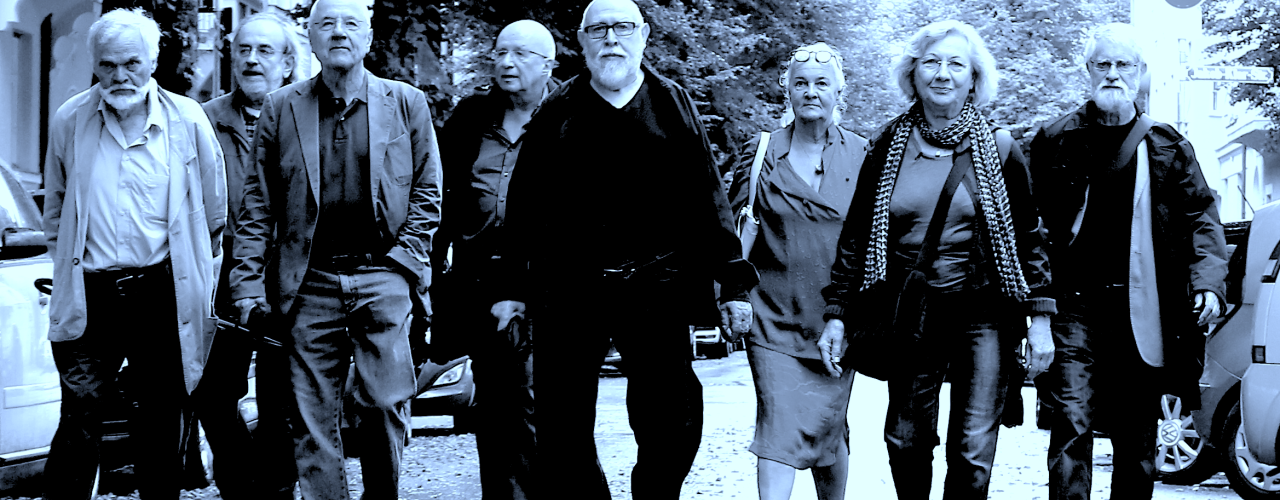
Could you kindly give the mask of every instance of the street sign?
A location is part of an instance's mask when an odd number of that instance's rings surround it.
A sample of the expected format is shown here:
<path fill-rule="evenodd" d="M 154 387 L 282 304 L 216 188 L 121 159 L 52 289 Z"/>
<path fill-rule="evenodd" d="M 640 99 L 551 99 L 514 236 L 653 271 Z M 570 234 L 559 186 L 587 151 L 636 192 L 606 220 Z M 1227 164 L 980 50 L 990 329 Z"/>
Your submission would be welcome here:
<path fill-rule="evenodd" d="M 1274 68 L 1268 67 L 1217 66 L 1193 66 L 1188 69 L 1188 78 L 1192 80 L 1225 81 L 1264 84 L 1271 84 L 1274 80 Z"/>
<path fill-rule="evenodd" d="M 1182 9 L 1193 7 L 1200 3 L 1200 0 L 1166 0 L 1167 3 L 1174 7 Z"/>

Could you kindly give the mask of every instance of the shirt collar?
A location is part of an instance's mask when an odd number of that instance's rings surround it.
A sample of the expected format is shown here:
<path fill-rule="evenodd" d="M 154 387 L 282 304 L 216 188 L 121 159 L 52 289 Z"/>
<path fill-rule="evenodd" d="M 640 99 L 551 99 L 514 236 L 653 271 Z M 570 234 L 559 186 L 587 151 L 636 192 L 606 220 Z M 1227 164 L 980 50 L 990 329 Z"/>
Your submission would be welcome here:
<path fill-rule="evenodd" d="M 322 103 L 332 101 L 337 99 L 330 88 L 326 84 L 322 76 L 316 75 L 316 83 L 313 88 L 313 93 Z M 363 81 L 354 99 L 356 101 L 368 103 L 368 94 L 369 80 L 367 72 L 362 66 L 359 70 L 361 74 Z"/>
<path fill-rule="evenodd" d="M 153 126 L 163 128 L 163 124 L 165 119 L 161 106 L 158 94 L 158 87 L 153 77 L 142 87 L 146 95 L 145 99 L 148 110 L 144 130 L 148 130 Z M 98 110 L 101 114 L 102 118 L 106 120 L 109 113 L 108 105 L 105 99 L 99 99 Z"/>

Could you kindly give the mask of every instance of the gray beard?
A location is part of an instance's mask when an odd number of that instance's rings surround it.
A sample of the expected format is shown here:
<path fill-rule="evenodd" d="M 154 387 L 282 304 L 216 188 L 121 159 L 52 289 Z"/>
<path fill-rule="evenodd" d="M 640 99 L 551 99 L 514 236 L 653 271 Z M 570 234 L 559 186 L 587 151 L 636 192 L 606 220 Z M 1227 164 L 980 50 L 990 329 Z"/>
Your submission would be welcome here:
<path fill-rule="evenodd" d="M 602 62 L 591 63 L 589 60 L 588 66 L 594 79 L 602 86 L 609 89 L 620 89 L 630 83 L 634 80 L 634 72 L 639 72 L 639 64 L 631 65 L 629 60 Z"/>
<path fill-rule="evenodd" d="M 118 97 L 112 94 L 106 88 L 100 88 L 100 95 L 107 103 L 111 108 L 118 112 L 127 111 L 132 109 L 142 103 L 146 95 L 142 89 L 137 89 L 131 97 Z"/>
<path fill-rule="evenodd" d="M 1095 93 L 1093 100 L 1100 110 L 1108 112 L 1119 112 L 1127 106 L 1133 106 L 1136 98 L 1136 93 L 1130 90 L 1102 89 Z"/>

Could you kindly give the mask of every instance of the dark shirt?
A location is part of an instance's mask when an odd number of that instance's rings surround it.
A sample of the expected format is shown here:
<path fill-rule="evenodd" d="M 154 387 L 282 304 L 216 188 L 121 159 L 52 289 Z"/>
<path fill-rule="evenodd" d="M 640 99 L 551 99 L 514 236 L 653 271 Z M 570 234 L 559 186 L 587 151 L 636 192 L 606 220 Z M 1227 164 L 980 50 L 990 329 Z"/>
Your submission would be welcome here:
<path fill-rule="evenodd" d="M 385 254 L 388 248 L 378 248 L 380 239 L 374 215 L 369 177 L 369 142 L 367 80 L 354 100 L 348 104 L 334 95 L 320 78 L 313 89 L 319 104 L 320 196 L 320 204 L 311 254 L 312 261 L 338 255 Z"/>
<path fill-rule="evenodd" d="M 893 251 L 891 264 L 898 269 L 905 269 L 914 265 L 946 180 L 952 169 L 956 155 L 970 147 L 971 142 L 967 141 L 952 154 L 936 158 L 922 154 L 918 134 L 913 134 L 906 147 L 890 204 L 889 240 Z M 963 287 L 970 272 L 977 215 L 972 195 L 962 182 L 952 197 L 939 241 L 939 248 L 934 261 L 923 263 L 922 267 L 932 287 L 947 291 L 956 291 Z"/>
<path fill-rule="evenodd" d="M 449 201 L 453 227 L 453 264 L 455 272 L 473 275 L 485 272 L 492 260 L 499 256 L 500 236 L 506 216 L 507 192 L 512 173 L 522 144 L 519 139 L 513 143 L 507 137 L 501 126 L 501 114 L 498 119 L 482 136 L 478 155 L 467 179 L 446 180 L 446 182 L 466 182 L 463 187 L 450 191 L 454 198 Z"/>
<path fill-rule="evenodd" d="M 1126 165 L 1115 165 L 1122 144 L 1136 123 L 1136 119 L 1123 125 L 1113 126 L 1094 124 L 1087 128 L 1086 147 L 1090 162 L 1087 168 L 1088 182 L 1087 204 L 1079 232 L 1071 246 L 1073 250 L 1069 255 L 1076 257 L 1075 262 L 1064 263 L 1070 270 L 1061 275 L 1079 291 L 1114 284 L 1127 284 L 1129 279 L 1129 258 L 1134 191 L 1136 179 L 1136 154 Z"/>

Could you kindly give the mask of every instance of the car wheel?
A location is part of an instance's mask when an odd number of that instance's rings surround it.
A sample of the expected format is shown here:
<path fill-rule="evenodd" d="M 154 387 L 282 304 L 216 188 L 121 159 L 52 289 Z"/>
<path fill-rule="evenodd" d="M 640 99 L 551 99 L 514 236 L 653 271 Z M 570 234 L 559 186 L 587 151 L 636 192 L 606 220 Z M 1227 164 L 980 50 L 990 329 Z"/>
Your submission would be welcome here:
<path fill-rule="evenodd" d="M 1194 421 L 1189 411 L 1185 411 L 1180 398 L 1169 393 L 1161 397 L 1161 417 L 1158 421 L 1156 436 L 1156 465 L 1155 478 L 1167 484 L 1180 485 L 1191 485 L 1199 483 L 1216 473 L 1215 466 L 1217 461 L 1212 458 L 1213 449 L 1194 427 Z"/>
<path fill-rule="evenodd" d="M 1051 430 L 1053 414 L 1054 410 L 1051 406 L 1044 403 L 1039 396 L 1037 396 L 1036 403 L 1035 419 L 1037 428 L 1043 430 Z"/>
<path fill-rule="evenodd" d="M 1224 437 L 1228 440 L 1224 452 L 1227 464 L 1226 474 L 1232 488 L 1243 500 L 1280 499 L 1280 471 L 1275 464 L 1262 464 L 1248 448 L 1241 425 L 1240 405 L 1237 401 L 1228 415 L 1224 428 Z"/>

